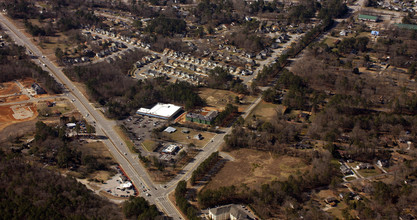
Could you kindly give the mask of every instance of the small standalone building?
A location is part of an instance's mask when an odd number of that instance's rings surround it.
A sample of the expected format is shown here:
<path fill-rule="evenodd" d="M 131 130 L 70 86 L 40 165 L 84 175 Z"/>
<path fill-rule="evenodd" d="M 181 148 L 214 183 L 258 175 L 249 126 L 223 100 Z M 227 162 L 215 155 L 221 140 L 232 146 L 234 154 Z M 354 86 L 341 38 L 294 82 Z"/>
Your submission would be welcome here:
<path fill-rule="evenodd" d="M 237 206 L 238 205 L 231 204 L 233 205 L 228 205 L 215 208 L 209 210 L 209 218 L 213 220 L 229 220 L 227 219 L 236 220 L 242 220 L 251 219 L 248 215 L 240 210 Z"/>
<path fill-rule="evenodd" d="M 178 106 L 171 104 L 165 104 L 159 103 L 150 109 L 142 108 L 138 109 L 136 113 L 140 115 L 145 115 L 151 117 L 159 118 L 167 120 L 169 120 L 171 119 L 181 111 L 183 109 L 179 106 Z"/>
<path fill-rule="evenodd" d="M 178 152 L 179 148 L 177 145 L 172 144 L 170 145 L 169 145 L 162 150 L 162 153 L 165 154 L 169 154 L 174 155 Z"/>
<path fill-rule="evenodd" d="M 33 88 L 37 95 L 38 94 L 46 94 L 46 92 L 39 84 L 35 83 L 33 83 L 31 87 Z"/>
<path fill-rule="evenodd" d="M 186 121 L 194 122 L 202 124 L 211 125 L 216 117 L 217 117 L 218 113 L 217 111 L 203 111 L 199 113 L 195 113 L 191 112 L 186 115 Z"/>

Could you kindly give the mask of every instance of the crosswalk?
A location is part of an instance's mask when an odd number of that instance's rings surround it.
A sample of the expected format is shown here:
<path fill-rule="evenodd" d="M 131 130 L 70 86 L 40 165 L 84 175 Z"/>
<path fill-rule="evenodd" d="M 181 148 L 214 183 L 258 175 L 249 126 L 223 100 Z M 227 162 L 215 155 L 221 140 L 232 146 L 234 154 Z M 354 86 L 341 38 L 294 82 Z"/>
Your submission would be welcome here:
<path fill-rule="evenodd" d="M 168 196 L 161 196 L 157 198 L 158 203 L 162 205 L 163 208 L 164 206 L 165 211 L 168 216 L 176 216 L 175 214 L 177 213 L 175 209 L 167 197 Z"/>

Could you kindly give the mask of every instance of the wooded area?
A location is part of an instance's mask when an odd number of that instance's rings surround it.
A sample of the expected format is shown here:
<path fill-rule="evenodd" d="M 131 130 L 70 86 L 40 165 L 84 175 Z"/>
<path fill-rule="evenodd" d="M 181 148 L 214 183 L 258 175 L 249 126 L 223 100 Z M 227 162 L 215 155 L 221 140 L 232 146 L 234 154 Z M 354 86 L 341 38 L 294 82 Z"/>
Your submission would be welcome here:
<path fill-rule="evenodd" d="M 74 179 L 70 177 L 64 177 L 52 171 L 34 166 L 27 163 L 17 155 L 11 154 L 6 154 L 0 150 L 0 214 L 0 219 L 93 219 L 121 219 L 121 212 L 117 206 L 96 195 Z"/>

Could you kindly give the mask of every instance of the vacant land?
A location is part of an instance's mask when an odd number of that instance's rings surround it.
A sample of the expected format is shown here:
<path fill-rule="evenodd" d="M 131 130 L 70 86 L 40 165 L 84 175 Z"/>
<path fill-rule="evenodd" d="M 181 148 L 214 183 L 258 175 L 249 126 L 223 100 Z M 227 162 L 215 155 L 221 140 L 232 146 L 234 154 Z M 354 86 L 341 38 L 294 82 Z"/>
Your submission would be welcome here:
<path fill-rule="evenodd" d="M 253 116 L 254 114 L 257 118 L 261 118 L 263 120 L 268 121 L 272 119 L 278 114 L 280 114 L 284 112 L 285 111 L 285 107 L 281 105 L 269 103 L 263 101 L 259 103 L 252 112 L 247 119 L 251 119 Z"/>
<path fill-rule="evenodd" d="M 153 152 L 155 150 L 158 145 L 155 141 L 149 140 L 144 140 L 142 143 L 143 146 L 145 150 L 147 150 L 149 152 Z"/>
<path fill-rule="evenodd" d="M 6 96 L 15 94 L 20 92 L 20 89 L 15 82 L 5 82 L 0 84 L 0 96 Z"/>
<path fill-rule="evenodd" d="M 241 184 L 245 184 L 251 188 L 259 188 L 263 183 L 267 183 L 273 180 L 284 180 L 289 176 L 304 172 L 309 167 L 300 159 L 295 157 L 274 155 L 270 153 L 247 149 L 240 149 L 230 153 L 236 160 L 227 162 L 220 172 L 213 177 L 211 182 L 207 186 L 208 189 L 216 189 L 220 187 L 233 185 L 240 186 Z"/>
<path fill-rule="evenodd" d="M 4 129 L 6 127 L 12 124 L 20 122 L 29 121 L 35 119 L 38 114 L 36 108 L 33 104 L 29 103 L 29 104 L 14 105 L 6 106 L 0 106 L 0 131 Z"/>
<path fill-rule="evenodd" d="M 366 178 L 367 177 L 373 176 L 383 173 L 378 169 L 363 169 L 361 170 L 357 170 L 357 172 L 361 175 Z"/>
<path fill-rule="evenodd" d="M 232 104 L 238 106 L 240 112 L 244 111 L 256 98 L 257 97 L 247 96 L 243 96 L 233 92 L 225 90 L 214 89 L 206 88 L 202 88 L 199 92 L 200 97 L 205 100 L 208 106 L 216 108 L 220 111 L 224 109 L 227 104 Z M 236 96 L 240 97 L 240 103 L 242 104 L 238 104 L 235 102 Z"/>
<path fill-rule="evenodd" d="M 173 133 L 169 133 L 163 132 L 165 138 L 171 141 L 185 145 L 187 145 L 191 143 L 198 147 L 203 147 L 216 135 L 215 133 L 200 131 L 188 128 L 178 127 L 173 127 L 177 129 L 177 131 Z M 201 140 L 196 139 L 195 136 L 199 134 L 201 134 L 203 139 Z M 187 131 L 190 133 L 185 133 L 182 131 Z"/>
<path fill-rule="evenodd" d="M 40 101 L 37 103 L 37 107 L 39 111 L 40 112 L 44 111 L 52 113 L 56 112 L 60 112 L 61 114 L 65 114 L 71 112 L 75 109 L 71 102 L 66 99 L 59 99 L 56 101 L 52 99 L 50 100 L 44 101 Z M 46 102 L 57 102 L 52 107 L 48 107 L 47 105 L 48 103 Z"/>

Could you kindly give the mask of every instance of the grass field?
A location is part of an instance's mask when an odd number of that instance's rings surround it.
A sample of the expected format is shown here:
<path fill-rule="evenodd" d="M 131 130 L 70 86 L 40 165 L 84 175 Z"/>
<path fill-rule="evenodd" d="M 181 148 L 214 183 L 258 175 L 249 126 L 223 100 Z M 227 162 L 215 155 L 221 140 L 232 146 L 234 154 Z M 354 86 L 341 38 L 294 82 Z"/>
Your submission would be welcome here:
<path fill-rule="evenodd" d="M 188 128 L 178 127 L 173 127 L 177 129 L 177 131 L 169 134 L 165 132 L 163 134 L 166 138 L 174 142 L 179 143 L 185 145 L 192 143 L 198 147 L 203 147 L 216 135 L 215 133 L 200 131 Z M 201 134 L 203 137 L 202 141 L 194 138 L 197 134 Z M 188 130 L 189 132 L 190 133 L 185 133 L 181 132 L 184 130 Z"/>
<path fill-rule="evenodd" d="M 227 162 L 223 168 L 215 175 L 207 186 L 208 189 L 215 189 L 224 186 L 228 186 L 232 185 L 239 186 L 242 184 L 246 184 L 249 188 L 258 188 L 263 184 L 275 180 L 286 180 L 290 175 L 294 175 L 300 172 L 302 173 L 308 169 L 308 166 L 299 158 L 287 156 L 279 156 L 266 152 L 262 152 L 249 149 L 241 149 L 239 150 L 233 151 L 229 154 L 236 160 Z"/>
<path fill-rule="evenodd" d="M 364 169 L 360 170 L 357 170 L 357 172 L 361 175 L 366 178 L 367 177 L 368 177 L 372 176 L 377 175 L 382 173 L 378 170 L 380 169 Z"/>
<path fill-rule="evenodd" d="M 142 143 L 143 148 L 149 152 L 153 152 L 156 148 L 157 147 L 157 143 L 155 141 L 149 140 L 144 140 Z"/>
<path fill-rule="evenodd" d="M 116 131 L 125 143 L 131 152 L 135 152 L 134 144 L 123 130 L 122 128 L 118 126 L 114 126 L 114 127 Z"/>
<path fill-rule="evenodd" d="M 255 116 L 267 121 L 273 119 L 274 115 L 275 117 L 277 113 L 281 113 L 285 110 L 284 106 L 276 104 L 268 103 L 264 101 L 263 101 L 259 103 L 252 112 L 247 118 L 247 119 L 251 119 L 254 114 Z"/>
<path fill-rule="evenodd" d="M 51 112 L 59 112 L 63 114 L 65 114 L 74 110 L 75 109 L 71 102 L 65 99 L 61 99 L 63 100 L 58 100 L 55 105 L 51 107 L 47 107 L 47 105 L 46 101 L 38 102 L 37 107 L 39 110 L 41 112 L 45 110 Z M 50 102 L 51 102 L 55 101 L 51 99 Z"/>

